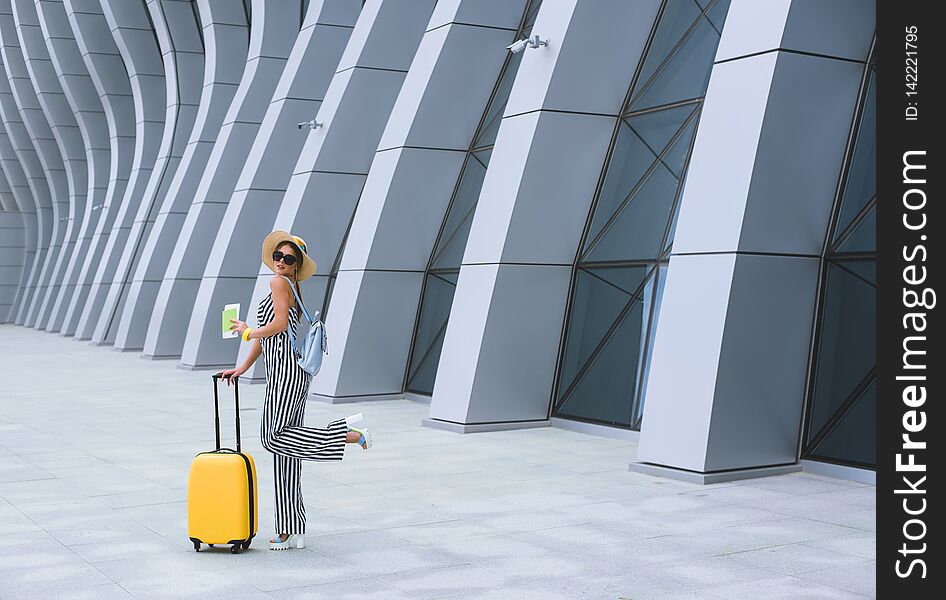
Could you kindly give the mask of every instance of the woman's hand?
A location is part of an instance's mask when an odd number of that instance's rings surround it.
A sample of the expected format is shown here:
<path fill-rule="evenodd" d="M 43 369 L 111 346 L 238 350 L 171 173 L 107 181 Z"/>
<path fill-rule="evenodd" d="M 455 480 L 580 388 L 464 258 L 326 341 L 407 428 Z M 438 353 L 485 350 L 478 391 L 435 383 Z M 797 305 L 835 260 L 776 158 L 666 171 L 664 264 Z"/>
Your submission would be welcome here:
<path fill-rule="evenodd" d="M 220 373 L 221 378 L 225 380 L 229 386 L 231 381 L 231 377 L 238 377 L 245 373 L 244 369 L 238 367 L 233 369 L 227 370 Z"/>
<path fill-rule="evenodd" d="M 242 335 L 242 332 L 248 327 L 246 323 L 242 321 L 235 319 L 230 319 L 231 323 L 230 330 L 232 331 L 236 331 Z"/>
<path fill-rule="evenodd" d="M 247 324 L 245 322 L 235 319 L 230 319 L 232 324 L 230 327 L 230 331 L 236 331 L 242 336 L 243 331 L 248 328 Z"/>

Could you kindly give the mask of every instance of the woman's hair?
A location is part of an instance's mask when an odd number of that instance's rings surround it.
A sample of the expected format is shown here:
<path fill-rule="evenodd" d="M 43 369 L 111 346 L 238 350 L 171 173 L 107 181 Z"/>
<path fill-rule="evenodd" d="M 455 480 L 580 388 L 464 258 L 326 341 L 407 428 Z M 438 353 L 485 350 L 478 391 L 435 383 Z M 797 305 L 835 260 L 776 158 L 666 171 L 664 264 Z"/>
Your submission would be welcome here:
<path fill-rule="evenodd" d="M 280 242 L 276 246 L 277 249 L 285 245 L 291 246 L 295 252 L 295 254 L 297 261 L 295 273 L 297 273 L 302 264 L 305 259 L 301 250 L 295 242 L 291 240 L 285 240 Z M 301 289 L 299 286 L 298 280 L 294 279 L 293 283 L 299 298 L 302 302 L 302 294 Z M 297 317 L 301 316 L 301 307 L 296 306 Z"/>

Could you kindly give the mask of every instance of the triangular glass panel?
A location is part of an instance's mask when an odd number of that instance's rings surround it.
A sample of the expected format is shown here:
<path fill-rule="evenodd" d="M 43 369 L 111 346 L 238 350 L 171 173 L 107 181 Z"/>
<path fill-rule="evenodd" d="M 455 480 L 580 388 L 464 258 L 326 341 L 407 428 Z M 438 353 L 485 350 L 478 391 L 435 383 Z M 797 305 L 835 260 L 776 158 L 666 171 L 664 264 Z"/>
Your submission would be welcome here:
<path fill-rule="evenodd" d="M 446 247 L 432 265 L 432 269 L 458 269 L 461 265 L 463 256 L 474 216 L 471 211 L 461 223 L 455 234 L 448 243 Z"/>
<path fill-rule="evenodd" d="M 655 156 L 661 153 L 695 109 L 693 104 L 664 110 L 651 112 L 625 118 L 625 122 L 630 126 L 652 151 Z"/>
<path fill-rule="evenodd" d="M 406 387 L 407 391 L 427 395 L 432 395 L 433 390 L 439 365 L 439 358 L 442 351 L 442 347 L 445 337 L 445 329 L 437 335 L 432 346 L 422 359 L 418 369 L 409 380 Z"/>
<path fill-rule="evenodd" d="M 875 80 L 872 76 L 868 85 L 867 95 L 848 172 L 841 204 L 841 209 L 834 234 L 834 242 L 860 211 L 876 195 L 876 103 Z"/>
<path fill-rule="evenodd" d="M 557 416 L 584 418 L 630 427 L 632 402 L 635 395 L 635 383 L 638 375 L 636 367 L 641 346 L 640 340 L 644 316 L 642 303 L 637 300 L 607 343 L 565 398 L 560 399 Z"/>
<path fill-rule="evenodd" d="M 611 157 L 608 164 L 605 180 L 600 192 L 586 243 L 585 250 L 590 242 L 596 238 L 604 225 L 628 196 L 657 157 L 645 143 L 626 123 L 622 121 Z"/>
<path fill-rule="evenodd" d="M 847 412 L 836 426 L 818 446 L 809 450 L 810 454 L 830 459 L 876 467 L 876 379 Z"/>
<path fill-rule="evenodd" d="M 689 123 L 679 137 L 674 145 L 662 159 L 664 165 L 678 178 L 683 172 L 690 149 L 693 136 L 695 132 L 697 119 L 693 118 Z"/>
<path fill-rule="evenodd" d="M 637 95 L 639 91 L 647 82 L 700 15 L 701 9 L 691 0 L 670 0 L 666 5 L 639 76 L 635 86 L 634 94 Z"/>
<path fill-rule="evenodd" d="M 661 259 L 665 259 L 669 260 L 669 257 L 672 247 L 679 216 L 681 209 L 682 199 L 686 183 L 686 174 L 685 172 L 683 183 L 678 188 L 674 206 L 672 210 L 672 216 L 670 225 L 661 255 Z"/>
<path fill-rule="evenodd" d="M 624 260 L 655 260 L 659 257 L 664 234 L 670 218 L 677 184 L 677 180 L 662 164 L 658 164 L 642 186 L 609 227 L 603 230 L 602 235 L 582 259 L 585 262 L 600 262 Z"/>
<path fill-rule="evenodd" d="M 630 300 L 633 292 L 639 287 L 647 272 L 647 266 L 589 270 L 581 269 L 577 271 L 570 315 L 568 324 L 560 378 L 560 392 L 564 392 L 572 383 L 575 376 L 591 355 L 615 320 Z"/>
<path fill-rule="evenodd" d="M 415 379 L 420 371 L 429 361 L 423 357 L 432 353 L 431 348 L 437 341 L 437 337 L 442 337 L 441 332 L 448 319 L 456 287 L 448 282 L 441 279 L 437 276 L 428 275 L 416 331 L 410 365 L 408 370 L 409 376 L 409 382 Z M 438 360 L 434 358 L 435 366 Z"/>
<path fill-rule="evenodd" d="M 876 251 L 876 206 L 870 208 L 867 214 L 856 227 L 854 231 L 850 233 L 836 251 L 837 253 L 868 252 Z"/>
<path fill-rule="evenodd" d="M 436 277 L 442 280 L 446 283 L 451 285 L 455 287 L 458 281 L 459 272 L 457 269 L 456 271 L 446 272 L 430 272 L 429 275 L 433 277 Z"/>
<path fill-rule="evenodd" d="M 452 243 L 458 228 L 465 219 L 471 219 L 481 190 L 491 155 L 491 149 L 471 154 L 468 157 L 462 173 L 457 191 L 446 217 L 442 235 L 439 241 L 434 256 L 439 256 L 446 245 Z M 452 268 L 460 265 L 447 264 L 442 266 Z"/>
<path fill-rule="evenodd" d="M 818 349 L 814 394 L 811 409 L 811 431 L 818 431 L 876 364 L 876 288 L 829 262 L 827 268 L 826 290 Z"/>
<path fill-rule="evenodd" d="M 483 122 L 475 138 L 474 149 L 493 145 L 501 122 L 518 69 L 523 53 L 521 52 L 516 54 L 510 54 L 502 75 L 494 95 L 486 111 Z"/>
<path fill-rule="evenodd" d="M 702 97 L 705 93 L 719 40 L 719 36 L 705 19 L 701 19 L 695 29 L 682 46 L 671 58 L 668 64 L 664 65 L 654 80 L 643 89 L 631 103 L 630 110 L 636 111 L 681 101 Z"/>
<path fill-rule="evenodd" d="M 876 274 L 876 260 L 850 260 L 836 261 L 840 267 L 852 272 L 874 285 L 877 283 Z"/>
<path fill-rule="evenodd" d="M 723 28 L 730 6 L 730 0 L 719 0 L 706 12 L 705 16 L 711 23 L 718 33 L 722 33 Z"/>

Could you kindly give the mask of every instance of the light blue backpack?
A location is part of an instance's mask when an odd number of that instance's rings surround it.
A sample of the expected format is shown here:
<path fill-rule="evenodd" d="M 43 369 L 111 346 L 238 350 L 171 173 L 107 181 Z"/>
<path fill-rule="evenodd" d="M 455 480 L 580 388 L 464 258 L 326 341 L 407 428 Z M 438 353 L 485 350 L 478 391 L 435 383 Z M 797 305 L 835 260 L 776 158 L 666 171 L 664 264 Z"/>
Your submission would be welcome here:
<path fill-rule="evenodd" d="M 305 308 L 292 282 L 286 277 L 294 294 L 297 306 L 301 308 L 306 320 L 308 331 L 301 335 L 297 343 L 296 336 L 288 329 L 295 357 L 300 367 L 313 376 L 317 374 L 322 364 L 323 354 L 327 354 L 327 340 L 324 329 L 324 324 L 319 319 L 320 313 L 316 311 L 313 318 Z M 303 326 L 301 320 L 296 331 Z"/>

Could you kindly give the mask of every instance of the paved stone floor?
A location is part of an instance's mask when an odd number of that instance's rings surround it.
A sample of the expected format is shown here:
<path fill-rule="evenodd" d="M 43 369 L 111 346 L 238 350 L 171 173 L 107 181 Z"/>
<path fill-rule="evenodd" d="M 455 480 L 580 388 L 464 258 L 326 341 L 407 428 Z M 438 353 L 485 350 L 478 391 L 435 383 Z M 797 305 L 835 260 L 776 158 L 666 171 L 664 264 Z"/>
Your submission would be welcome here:
<path fill-rule="evenodd" d="M 190 459 L 213 445 L 211 380 L 207 372 L 181 372 L 174 361 L 158 362 L 23 327 L 0 326 L 0 599 L 87 599 L 168 598 L 405 600 L 442 598 L 469 599 L 854 599 L 874 596 L 874 487 L 801 473 L 706 487 L 628 472 L 634 444 L 555 429 L 461 435 L 420 427 L 427 407 L 404 400 L 335 406 L 310 401 L 306 417 L 312 425 L 364 410 L 376 435 L 376 447 L 366 452 L 351 445 L 341 463 L 305 463 L 304 489 L 308 513 L 307 548 L 276 553 L 255 542 L 245 554 L 231 555 L 225 548 L 195 553 L 187 537 L 186 484 Z M 260 482 L 260 539 L 272 535 L 272 461 L 258 441 L 263 386 L 242 387 L 243 446 L 257 459 Z M 222 417 L 226 438 L 232 438 L 232 404 Z"/>

